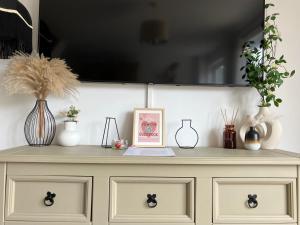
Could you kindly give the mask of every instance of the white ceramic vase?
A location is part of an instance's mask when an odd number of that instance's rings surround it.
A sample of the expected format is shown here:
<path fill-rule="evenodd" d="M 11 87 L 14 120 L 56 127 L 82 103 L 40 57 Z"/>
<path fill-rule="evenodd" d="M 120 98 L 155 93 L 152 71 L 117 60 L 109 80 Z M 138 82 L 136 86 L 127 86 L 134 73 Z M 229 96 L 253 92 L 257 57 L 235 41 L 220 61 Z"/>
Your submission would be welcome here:
<path fill-rule="evenodd" d="M 250 126 L 254 126 L 256 128 L 260 135 L 261 139 L 261 148 L 270 150 L 275 149 L 278 145 L 279 144 L 282 133 L 282 127 L 280 121 L 274 115 L 270 110 L 269 107 L 259 107 L 259 111 L 258 114 L 253 117 L 249 117 L 246 121 L 242 126 L 240 130 L 240 137 L 244 142 L 245 136 L 245 135 Z"/>
<path fill-rule="evenodd" d="M 80 135 L 78 131 L 77 130 L 77 122 L 75 121 L 65 121 L 64 124 L 64 130 L 59 134 L 58 139 L 59 144 L 63 146 L 76 146 L 79 144 L 80 140 Z"/>

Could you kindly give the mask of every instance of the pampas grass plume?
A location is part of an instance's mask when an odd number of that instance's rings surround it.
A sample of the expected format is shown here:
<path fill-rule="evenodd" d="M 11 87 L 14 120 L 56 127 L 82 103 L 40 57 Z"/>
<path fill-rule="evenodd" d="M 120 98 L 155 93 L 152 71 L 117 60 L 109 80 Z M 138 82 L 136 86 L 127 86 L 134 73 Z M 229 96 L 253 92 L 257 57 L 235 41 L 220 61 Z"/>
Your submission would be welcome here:
<path fill-rule="evenodd" d="M 9 94 L 23 94 L 34 95 L 39 100 L 45 100 L 49 94 L 52 94 L 59 97 L 63 97 L 67 95 L 74 95 L 76 91 L 76 86 L 80 83 L 77 79 L 77 75 L 73 73 L 64 60 L 53 58 L 55 59 L 50 59 L 42 55 L 34 54 L 28 54 L 17 52 L 11 59 L 3 77 L 2 83 Z"/>

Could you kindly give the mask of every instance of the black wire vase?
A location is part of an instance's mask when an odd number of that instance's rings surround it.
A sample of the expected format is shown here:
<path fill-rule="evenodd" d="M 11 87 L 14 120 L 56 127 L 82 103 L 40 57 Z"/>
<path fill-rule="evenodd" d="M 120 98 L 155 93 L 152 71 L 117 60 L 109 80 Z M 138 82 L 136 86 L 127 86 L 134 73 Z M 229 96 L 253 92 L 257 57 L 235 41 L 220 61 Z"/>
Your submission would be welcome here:
<path fill-rule="evenodd" d="M 54 116 L 53 116 L 48 107 L 47 102 L 46 100 L 37 100 L 35 106 L 26 119 L 24 129 L 25 137 L 27 141 L 30 146 L 47 146 L 51 144 L 54 138 L 56 130 L 56 125 Z"/>
<path fill-rule="evenodd" d="M 179 148 L 186 149 L 191 149 L 195 148 L 199 140 L 199 136 L 197 132 L 192 126 L 192 120 L 190 119 L 184 119 L 183 118 L 181 127 L 177 130 L 175 136 L 175 140 Z M 188 137 L 192 140 L 186 141 L 185 141 L 186 137 Z"/>

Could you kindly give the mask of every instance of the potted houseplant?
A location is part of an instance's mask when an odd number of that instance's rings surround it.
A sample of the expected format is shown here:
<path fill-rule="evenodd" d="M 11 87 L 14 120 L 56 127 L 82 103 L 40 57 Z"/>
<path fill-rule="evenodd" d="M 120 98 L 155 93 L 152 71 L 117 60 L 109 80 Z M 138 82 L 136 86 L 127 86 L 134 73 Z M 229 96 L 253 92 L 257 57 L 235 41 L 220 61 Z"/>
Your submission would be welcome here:
<path fill-rule="evenodd" d="M 80 139 L 80 135 L 78 131 L 77 130 L 77 122 L 78 124 L 77 118 L 79 114 L 80 110 L 75 107 L 76 106 L 71 105 L 69 108 L 69 109 L 65 114 L 67 118 L 64 122 L 64 130 L 59 134 L 58 139 L 59 144 L 63 146 L 75 146 L 79 144 Z"/>
<path fill-rule="evenodd" d="M 252 41 L 246 42 L 243 46 L 243 50 L 241 56 L 246 59 L 246 65 L 240 69 L 245 72 L 242 77 L 247 81 L 250 86 L 255 88 L 258 92 L 261 98 L 259 106 L 262 107 L 268 107 L 272 105 L 272 103 L 277 107 L 282 103 L 282 99 L 278 97 L 275 93 L 278 88 L 282 85 L 285 79 L 291 77 L 295 74 L 295 70 L 290 72 L 286 69 L 285 64 L 287 63 L 283 55 L 279 57 L 276 54 L 276 47 L 278 43 L 282 41 L 276 22 L 276 20 L 279 14 L 277 12 L 265 17 L 264 24 L 264 37 L 260 44 L 260 47 L 256 47 L 255 43 Z M 267 9 L 275 4 L 266 4 L 265 7 Z"/>
<path fill-rule="evenodd" d="M 75 123 L 79 122 L 77 120 L 77 118 L 79 114 L 80 110 L 75 107 L 76 106 L 71 105 L 69 108 L 69 109 L 66 113 L 67 120 L 64 121 L 66 122 L 70 122 Z"/>
<path fill-rule="evenodd" d="M 295 70 L 290 72 L 285 68 L 286 62 L 284 55 L 278 56 L 277 57 L 276 50 L 277 43 L 282 41 L 276 21 L 279 15 L 278 13 L 274 13 L 266 16 L 264 22 L 264 37 L 259 46 L 253 41 L 246 42 L 243 46 L 241 57 L 243 57 L 246 61 L 245 65 L 240 70 L 245 72 L 242 77 L 244 79 L 248 82 L 249 86 L 254 87 L 260 95 L 259 112 L 255 117 L 249 118 L 248 125 L 255 126 L 257 125 L 263 136 L 268 136 L 268 139 L 265 138 L 262 144 L 262 148 L 268 149 L 272 149 L 276 147 L 281 135 L 281 126 L 278 120 L 273 117 L 268 109 L 272 105 L 277 107 L 282 103 L 282 99 L 276 95 L 276 91 L 283 84 L 284 80 L 291 77 L 295 74 Z M 259 125 L 263 123 L 267 124 L 267 127 L 272 127 L 267 131 L 265 130 Z M 245 131 L 242 125 L 242 127 L 240 135 L 243 141 Z M 266 4 L 265 7 L 266 11 L 270 7 L 274 7 L 274 4 Z"/>
<path fill-rule="evenodd" d="M 52 59 L 36 54 L 28 54 L 17 52 L 10 60 L 4 76 L 2 83 L 9 94 L 26 94 L 36 96 L 36 103 L 34 109 L 31 111 L 26 120 L 24 130 L 26 139 L 29 145 L 36 146 L 41 146 L 50 145 L 55 135 L 56 129 L 56 125 L 55 120 L 47 105 L 47 98 L 49 94 L 61 97 L 71 94 L 71 95 L 76 91 L 76 87 L 79 83 L 75 74 L 71 72 L 71 70 L 67 65 L 64 60 L 54 58 Z"/>

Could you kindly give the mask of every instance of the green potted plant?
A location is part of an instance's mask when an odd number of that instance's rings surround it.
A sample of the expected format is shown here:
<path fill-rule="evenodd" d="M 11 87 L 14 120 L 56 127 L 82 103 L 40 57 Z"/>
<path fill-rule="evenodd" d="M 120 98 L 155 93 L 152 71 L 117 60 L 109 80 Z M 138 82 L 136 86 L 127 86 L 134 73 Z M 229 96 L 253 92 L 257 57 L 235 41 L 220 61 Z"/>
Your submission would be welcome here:
<path fill-rule="evenodd" d="M 277 12 L 266 16 L 264 22 L 264 37 L 259 46 L 255 42 L 251 41 L 246 42 L 243 46 L 241 57 L 246 60 L 245 66 L 240 69 L 245 72 L 241 77 L 246 80 L 250 86 L 255 88 L 261 97 L 260 101 L 258 114 L 253 117 L 249 117 L 245 124 L 241 127 L 240 134 L 241 139 L 244 140 L 246 131 L 250 126 L 254 127 L 255 125 L 260 132 L 262 139 L 262 149 L 275 149 L 279 142 L 282 132 L 282 128 L 279 120 L 270 113 L 269 107 L 273 105 L 277 107 L 282 103 L 282 99 L 276 95 L 276 91 L 283 84 L 284 80 L 291 77 L 295 74 L 295 70 L 289 72 L 285 66 L 287 62 L 284 55 L 278 56 L 276 51 L 278 42 L 282 42 L 282 40 L 276 21 L 279 15 Z M 264 9 L 267 9 L 274 6 L 274 4 L 266 4 Z"/>
<path fill-rule="evenodd" d="M 70 109 L 66 112 L 67 121 L 66 119 L 66 122 L 77 122 L 77 120 L 76 120 L 79 114 L 80 110 L 78 109 L 76 109 L 76 107 L 72 105 L 68 108 Z"/>
<path fill-rule="evenodd" d="M 68 111 L 64 113 L 67 118 L 68 119 L 64 121 L 64 129 L 58 136 L 58 141 L 60 145 L 65 146 L 75 146 L 79 144 L 80 140 L 80 135 L 77 129 L 77 122 L 78 124 L 77 118 L 79 114 L 80 110 L 75 107 L 76 106 L 71 105 Z"/>
<path fill-rule="evenodd" d="M 264 24 L 264 37 L 260 44 L 260 48 L 255 46 L 255 42 L 251 41 L 246 42 L 243 46 L 243 50 L 241 56 L 246 59 L 246 65 L 240 69 L 245 72 L 242 77 L 244 79 L 248 82 L 249 86 L 254 87 L 258 92 L 261 98 L 259 106 L 264 107 L 268 107 L 272 105 L 272 103 L 277 107 L 282 103 L 282 99 L 278 97 L 275 93 L 278 88 L 282 85 L 285 79 L 291 77 L 295 74 L 295 70 L 290 72 L 285 68 L 286 61 L 284 55 L 278 56 L 276 54 L 276 49 L 278 42 L 282 42 L 282 39 L 276 23 L 276 20 L 279 14 L 278 13 L 274 13 L 265 17 Z M 274 6 L 274 4 L 266 4 L 265 9 Z"/>

